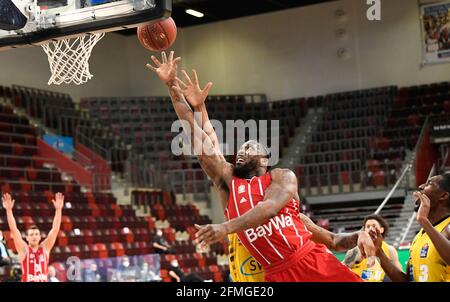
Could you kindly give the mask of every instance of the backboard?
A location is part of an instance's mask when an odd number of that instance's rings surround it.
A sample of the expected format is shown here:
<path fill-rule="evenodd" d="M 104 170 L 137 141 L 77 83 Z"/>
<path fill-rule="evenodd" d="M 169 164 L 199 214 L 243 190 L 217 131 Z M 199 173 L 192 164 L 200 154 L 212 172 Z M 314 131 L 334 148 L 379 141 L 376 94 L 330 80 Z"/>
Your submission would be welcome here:
<path fill-rule="evenodd" d="M 107 32 L 136 27 L 141 24 L 159 20 L 170 16 L 172 8 L 172 0 L 1 0 L 12 2 L 19 11 L 26 17 L 27 21 L 23 28 L 12 30 L 0 30 L 0 50 L 12 48 L 38 45 L 61 39 L 79 36 L 87 33 L 91 34 L 102 32 Z"/>

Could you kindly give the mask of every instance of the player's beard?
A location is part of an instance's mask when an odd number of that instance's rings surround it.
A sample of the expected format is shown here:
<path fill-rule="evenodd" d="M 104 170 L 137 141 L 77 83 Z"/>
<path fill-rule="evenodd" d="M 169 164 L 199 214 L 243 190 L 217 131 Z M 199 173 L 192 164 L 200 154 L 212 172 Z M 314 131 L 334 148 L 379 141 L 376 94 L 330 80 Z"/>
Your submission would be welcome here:
<path fill-rule="evenodd" d="M 258 160 L 256 159 L 251 159 L 250 161 L 242 165 L 235 165 L 233 169 L 233 176 L 243 179 L 247 179 L 250 178 L 250 174 L 255 174 L 251 172 L 255 172 L 258 167 Z"/>

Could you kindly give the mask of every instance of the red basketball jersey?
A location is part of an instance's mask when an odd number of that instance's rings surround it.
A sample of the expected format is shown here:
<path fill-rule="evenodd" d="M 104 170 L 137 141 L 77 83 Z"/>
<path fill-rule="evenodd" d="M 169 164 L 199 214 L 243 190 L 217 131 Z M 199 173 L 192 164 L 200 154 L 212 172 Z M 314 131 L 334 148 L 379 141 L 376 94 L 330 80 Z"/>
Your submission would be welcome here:
<path fill-rule="evenodd" d="M 301 249 L 311 239 L 311 234 L 300 219 L 299 201 L 292 199 L 284 208 L 279 211 L 277 215 L 256 228 L 252 228 L 237 233 L 240 240 L 253 256 L 263 267 L 267 267 L 284 260 Z M 225 213 L 228 220 L 238 217 L 250 210 L 263 200 L 265 192 L 271 182 L 271 176 L 269 172 L 264 175 L 259 177 L 254 177 L 250 180 L 233 177 L 231 185 L 230 197 L 228 203 Z"/>
<path fill-rule="evenodd" d="M 44 247 L 40 247 L 34 252 L 31 247 L 28 247 L 26 256 L 22 263 L 22 282 L 47 282 L 48 266 L 48 259 L 43 248 Z"/>

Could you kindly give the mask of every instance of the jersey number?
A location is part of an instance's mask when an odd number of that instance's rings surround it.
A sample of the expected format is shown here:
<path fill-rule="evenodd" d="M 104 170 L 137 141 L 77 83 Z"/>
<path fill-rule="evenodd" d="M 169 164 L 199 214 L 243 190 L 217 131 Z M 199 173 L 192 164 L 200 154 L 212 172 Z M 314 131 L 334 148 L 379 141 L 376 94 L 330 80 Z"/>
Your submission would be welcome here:
<path fill-rule="evenodd" d="M 428 279 L 428 272 L 429 270 L 427 265 L 420 265 L 420 269 L 419 282 L 426 282 Z"/>
<path fill-rule="evenodd" d="M 374 280 L 379 281 L 381 280 L 381 276 L 383 272 L 382 270 L 377 270 L 376 272 L 375 270 L 374 279 Z"/>

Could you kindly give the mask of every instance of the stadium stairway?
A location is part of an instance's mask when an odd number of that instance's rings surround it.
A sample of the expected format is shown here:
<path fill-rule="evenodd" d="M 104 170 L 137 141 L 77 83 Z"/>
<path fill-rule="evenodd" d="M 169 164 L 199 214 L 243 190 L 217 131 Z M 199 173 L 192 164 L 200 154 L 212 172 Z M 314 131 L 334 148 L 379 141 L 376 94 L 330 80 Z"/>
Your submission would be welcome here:
<path fill-rule="evenodd" d="M 298 166 L 300 155 L 305 152 L 306 141 L 308 134 L 315 131 L 317 127 L 317 121 L 321 119 L 322 112 L 322 108 L 313 108 L 308 110 L 306 117 L 302 119 L 300 125 L 295 129 L 294 136 L 290 139 L 290 143 L 285 149 L 283 153 L 284 155 L 280 160 L 277 166 L 281 168 L 288 168 L 292 170 L 292 171 L 296 171 L 296 167 Z"/>
<path fill-rule="evenodd" d="M 397 247 L 401 244 L 400 240 L 404 233 L 411 217 L 414 212 L 414 202 L 413 202 L 411 192 L 407 192 L 409 193 L 405 197 L 405 201 L 401 210 L 399 217 L 394 219 L 393 225 L 390 229 L 389 233 L 386 240 L 391 243 L 396 247 Z M 414 221 L 411 228 L 406 236 L 405 241 L 411 241 L 419 229 L 418 223 Z"/>

